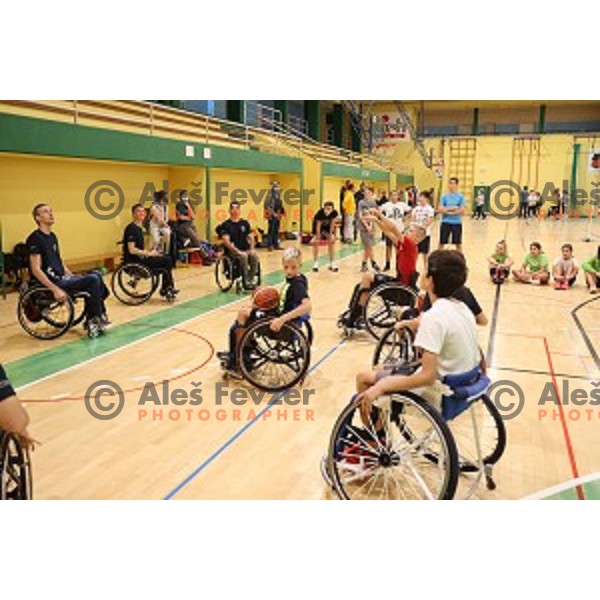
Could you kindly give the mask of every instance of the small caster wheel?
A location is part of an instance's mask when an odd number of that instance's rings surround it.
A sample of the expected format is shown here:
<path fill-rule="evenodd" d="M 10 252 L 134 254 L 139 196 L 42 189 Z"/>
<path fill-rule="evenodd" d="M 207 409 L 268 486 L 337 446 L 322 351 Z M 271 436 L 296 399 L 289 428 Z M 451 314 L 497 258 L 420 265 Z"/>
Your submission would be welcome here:
<path fill-rule="evenodd" d="M 488 490 L 492 491 L 496 489 L 496 487 L 497 487 L 495 482 L 491 477 L 487 476 L 486 479 L 486 486 Z"/>

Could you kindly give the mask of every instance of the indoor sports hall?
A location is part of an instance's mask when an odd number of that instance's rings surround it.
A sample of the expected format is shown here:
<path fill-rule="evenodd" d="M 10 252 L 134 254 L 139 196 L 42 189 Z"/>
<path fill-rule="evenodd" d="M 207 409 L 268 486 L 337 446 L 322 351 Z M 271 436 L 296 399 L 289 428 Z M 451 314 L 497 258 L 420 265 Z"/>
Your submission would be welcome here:
<path fill-rule="evenodd" d="M 418 499 L 425 498 L 600 500 L 600 277 L 600 101 L 337 100 L 1 100 L 0 105 L 0 230 L 1 238 L 0 359 L 5 379 L 29 417 L 29 424 L 2 434 L 2 492 L 7 498 L 60 499 Z M 466 285 L 479 308 L 469 317 L 481 357 L 472 390 L 453 418 L 445 413 L 460 391 L 445 392 L 442 408 L 416 395 L 380 394 L 370 405 L 356 393 L 358 373 L 401 363 L 411 371 L 392 371 L 417 378 L 427 364 L 420 342 L 427 314 L 422 301 L 437 279 L 427 270 L 445 253 L 466 264 Z M 412 250 L 417 261 L 410 282 L 399 277 Z M 53 279 L 52 260 L 58 254 L 69 271 Z M 240 312 L 253 305 L 250 320 L 240 325 Z M 438 310 L 442 330 L 454 319 Z M 421 318 L 417 330 L 399 324 Z M 464 304 L 450 295 L 441 299 L 447 304 Z M 40 268 L 49 279 L 35 280 Z"/>

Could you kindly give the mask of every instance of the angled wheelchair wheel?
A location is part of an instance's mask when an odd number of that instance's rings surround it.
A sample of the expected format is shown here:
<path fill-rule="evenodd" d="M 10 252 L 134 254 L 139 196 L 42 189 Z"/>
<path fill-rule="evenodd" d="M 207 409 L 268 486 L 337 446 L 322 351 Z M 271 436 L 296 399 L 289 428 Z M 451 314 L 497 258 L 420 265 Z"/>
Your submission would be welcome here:
<path fill-rule="evenodd" d="M 20 298 L 17 307 L 17 316 L 20 324 L 26 332 L 37 339 L 48 340 L 57 338 L 64 334 L 71 326 L 74 316 L 74 308 L 71 298 L 67 297 L 63 303 L 56 301 L 53 294 L 49 289 L 40 286 L 30 287 Z"/>
<path fill-rule="evenodd" d="M 71 298 L 73 304 L 74 312 L 73 321 L 71 325 L 73 327 L 77 326 L 84 320 L 85 316 L 85 304 L 88 294 L 84 292 L 76 292 Z"/>
<path fill-rule="evenodd" d="M 24 450 L 20 441 L 16 435 L 0 433 L 0 500 L 27 500 L 32 498 L 32 483 L 30 459 L 28 451 Z"/>
<path fill-rule="evenodd" d="M 139 305 L 144 303 L 150 299 L 156 290 L 159 282 L 158 277 L 146 265 L 139 263 L 126 263 L 117 268 L 112 277 L 111 282 L 111 286 L 113 293 L 118 300 L 124 304 L 129 305 Z"/>
<path fill-rule="evenodd" d="M 403 328 L 399 332 L 393 327 L 382 334 L 376 346 L 373 357 L 372 365 L 375 367 L 390 364 L 397 364 L 413 363 L 417 361 L 417 352 L 414 346 L 414 334 L 409 328 Z"/>
<path fill-rule="evenodd" d="M 466 473 L 478 471 L 480 467 L 473 429 L 473 415 L 476 420 L 481 449 L 482 461 L 484 465 L 489 466 L 496 464 L 500 459 L 505 451 L 507 438 L 504 422 L 498 410 L 492 401 L 485 395 L 475 401 L 469 410 L 463 412 L 459 416 L 448 422 L 449 427 L 455 440 L 459 455 L 459 463 L 460 471 Z"/>
<path fill-rule="evenodd" d="M 298 327 L 288 322 L 277 332 L 271 331 L 270 326 L 271 319 L 263 319 L 250 326 L 243 335 L 238 345 L 238 363 L 245 378 L 249 383 L 262 390 L 273 392 L 281 391 L 290 388 L 302 381 L 308 369 L 310 362 L 310 346 L 304 333 Z"/>
<path fill-rule="evenodd" d="M 339 498 L 348 500 L 367 499 L 399 500 L 404 499 L 452 499 L 456 491 L 459 470 L 456 446 L 449 429 L 437 411 L 421 398 L 407 391 L 380 397 L 369 414 L 365 414 L 353 401 L 339 415 L 331 435 L 328 454 L 328 470 Z M 439 459 L 435 462 L 428 459 L 426 454 L 433 454 Z M 410 430 L 410 435 L 405 434 L 406 429 Z"/>
<path fill-rule="evenodd" d="M 417 294 L 414 290 L 399 283 L 390 282 L 377 286 L 370 292 L 365 305 L 363 314 L 365 323 L 368 330 L 372 336 L 378 339 L 398 321 L 402 312 L 408 309 L 415 309 L 418 298 Z"/>
<path fill-rule="evenodd" d="M 232 259 L 224 253 L 217 261 L 215 265 L 215 279 L 218 286 L 222 291 L 226 292 L 230 290 L 233 285 L 235 277 L 234 272 L 235 267 Z"/>

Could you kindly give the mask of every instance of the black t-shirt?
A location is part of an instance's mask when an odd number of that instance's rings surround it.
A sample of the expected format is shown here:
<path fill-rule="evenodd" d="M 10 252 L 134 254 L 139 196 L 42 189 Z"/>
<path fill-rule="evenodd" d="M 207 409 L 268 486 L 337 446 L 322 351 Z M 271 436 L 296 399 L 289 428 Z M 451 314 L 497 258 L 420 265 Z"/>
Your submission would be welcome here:
<path fill-rule="evenodd" d="M 452 296 L 454 298 L 463 302 L 471 311 L 475 317 L 479 316 L 483 311 L 475 297 L 469 288 L 465 286 L 463 286 L 456 291 Z M 423 306 L 423 311 L 426 311 L 430 309 L 432 305 L 428 294 L 426 294 Z"/>
<path fill-rule="evenodd" d="M 176 205 L 176 210 L 179 215 L 186 217 L 190 217 L 189 211 L 190 207 L 189 206 L 186 202 L 180 200 Z M 178 219 L 179 222 L 187 222 L 189 221 L 185 220 Z"/>
<path fill-rule="evenodd" d="M 248 241 L 248 237 L 251 231 L 249 222 L 243 219 L 234 222 L 230 218 L 219 225 L 217 229 L 219 236 L 228 235 L 232 244 L 239 250 L 246 251 L 250 249 L 250 245 Z"/>
<path fill-rule="evenodd" d="M 0 402 L 16 394 L 11 384 L 8 380 L 7 376 L 2 365 L 0 363 Z"/>
<path fill-rule="evenodd" d="M 313 235 L 316 235 L 317 229 L 317 221 L 321 221 L 321 233 L 330 233 L 332 228 L 332 223 L 338 216 L 337 211 L 333 210 L 327 216 L 323 208 L 320 208 L 315 215 L 313 220 L 312 231 Z"/>
<path fill-rule="evenodd" d="M 41 256 L 41 266 L 42 270 L 47 276 L 53 280 L 60 280 L 65 274 L 59 248 L 57 236 L 52 232 L 47 234 L 38 229 L 30 234 L 26 241 L 26 244 L 30 255 L 37 254 Z"/>
<path fill-rule="evenodd" d="M 306 297 L 308 299 L 308 280 L 304 274 L 300 274 L 292 278 L 287 278 L 280 295 L 281 300 L 280 303 L 281 312 L 286 313 L 298 307 Z"/>
<path fill-rule="evenodd" d="M 139 259 L 138 256 L 130 254 L 128 247 L 129 242 L 134 242 L 135 247 L 140 250 L 144 250 L 144 237 L 142 229 L 133 222 L 130 222 L 124 230 L 123 242 L 124 256 L 126 261 L 135 261 Z"/>

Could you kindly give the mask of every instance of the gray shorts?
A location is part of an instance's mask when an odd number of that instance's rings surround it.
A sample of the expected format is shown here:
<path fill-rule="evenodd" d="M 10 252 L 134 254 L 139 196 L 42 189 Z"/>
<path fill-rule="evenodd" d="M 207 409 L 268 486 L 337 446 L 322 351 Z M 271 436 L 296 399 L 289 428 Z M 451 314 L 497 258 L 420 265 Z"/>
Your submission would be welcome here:
<path fill-rule="evenodd" d="M 359 228 L 360 237 L 362 242 L 365 247 L 373 247 L 376 243 L 375 234 L 374 229 L 370 232 L 362 228 Z"/>

